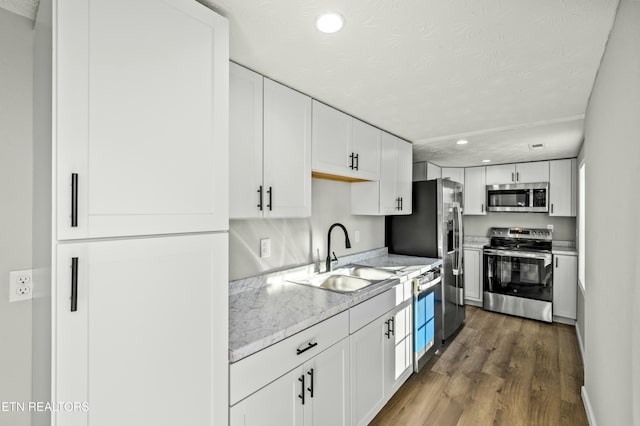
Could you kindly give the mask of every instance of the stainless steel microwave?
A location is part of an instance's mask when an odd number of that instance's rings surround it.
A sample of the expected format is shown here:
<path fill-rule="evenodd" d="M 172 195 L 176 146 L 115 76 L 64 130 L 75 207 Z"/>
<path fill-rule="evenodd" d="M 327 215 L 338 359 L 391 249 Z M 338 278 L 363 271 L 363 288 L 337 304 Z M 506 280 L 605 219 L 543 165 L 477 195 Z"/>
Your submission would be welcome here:
<path fill-rule="evenodd" d="M 549 208 L 548 189 L 549 185 L 546 181 L 542 183 L 512 184 L 492 185 L 487 185 L 486 189 L 487 195 L 487 210 L 498 212 L 548 212 Z"/>

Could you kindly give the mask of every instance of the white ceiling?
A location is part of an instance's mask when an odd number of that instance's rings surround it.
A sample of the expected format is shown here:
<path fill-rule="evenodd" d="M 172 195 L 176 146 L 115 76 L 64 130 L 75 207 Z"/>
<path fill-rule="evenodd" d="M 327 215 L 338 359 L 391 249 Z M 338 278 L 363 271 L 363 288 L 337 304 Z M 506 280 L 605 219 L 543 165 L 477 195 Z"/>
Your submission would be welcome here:
<path fill-rule="evenodd" d="M 487 156 L 495 163 L 575 156 L 582 139 L 581 122 L 617 6 L 618 0 L 296 0 L 202 0 L 230 19 L 230 53 L 233 60 L 413 142 L 417 160 L 429 159 L 440 165 L 474 165 Z M 343 30 L 335 34 L 322 34 L 315 29 L 314 19 L 324 11 L 337 11 L 346 18 Z M 526 145 L 533 139 L 544 141 L 546 148 L 532 156 Z M 470 142 L 464 149 L 454 143 L 460 135 L 467 135 Z"/>
<path fill-rule="evenodd" d="M 443 166 L 477 166 L 482 159 L 491 159 L 493 163 L 535 160 L 575 156 L 582 141 L 582 119 L 619 0 L 223 0 L 200 0 L 229 18 L 231 35 L 230 55 L 233 60 L 395 134 L 414 142 L 415 159 L 432 161 Z M 315 17 L 326 11 L 337 11 L 345 17 L 345 27 L 337 34 L 322 34 L 314 28 Z M 34 19 L 39 0 L 0 0 L 0 7 Z M 546 145 L 542 151 L 530 151 L 528 145 L 533 141 Z M 455 141 L 463 137 L 470 142 L 465 146 L 456 145 Z"/>

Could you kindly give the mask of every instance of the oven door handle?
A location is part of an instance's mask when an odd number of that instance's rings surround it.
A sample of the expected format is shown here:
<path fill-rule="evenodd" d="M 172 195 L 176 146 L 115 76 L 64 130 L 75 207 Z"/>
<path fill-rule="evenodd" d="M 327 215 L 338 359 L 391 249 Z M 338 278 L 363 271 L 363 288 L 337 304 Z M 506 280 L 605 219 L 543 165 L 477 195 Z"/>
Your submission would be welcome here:
<path fill-rule="evenodd" d="M 539 253 L 520 251 L 514 251 L 498 249 L 484 249 L 484 255 L 490 255 L 505 256 L 514 257 L 527 258 L 547 260 L 552 260 L 552 253 Z"/>

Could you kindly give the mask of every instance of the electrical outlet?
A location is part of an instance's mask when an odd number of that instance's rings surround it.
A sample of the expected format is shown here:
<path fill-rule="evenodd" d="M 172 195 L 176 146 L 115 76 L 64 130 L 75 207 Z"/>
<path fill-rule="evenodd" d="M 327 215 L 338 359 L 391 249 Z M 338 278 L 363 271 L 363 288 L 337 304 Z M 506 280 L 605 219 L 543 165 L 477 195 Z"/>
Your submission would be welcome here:
<path fill-rule="evenodd" d="M 31 300 L 32 298 L 33 289 L 32 270 L 22 270 L 20 271 L 11 271 L 9 279 L 10 281 L 9 302 L 13 302 L 27 300 Z"/>
<path fill-rule="evenodd" d="M 360 240 L 360 232 L 359 230 L 355 230 L 354 233 L 354 239 L 357 244 Z"/>
<path fill-rule="evenodd" d="M 261 239 L 260 242 L 260 257 L 263 258 L 269 258 L 271 255 L 271 239 L 266 238 L 268 239 Z"/>
<path fill-rule="evenodd" d="M 553 231 L 554 225 L 552 224 L 548 224 L 547 227 L 547 229 Z"/>

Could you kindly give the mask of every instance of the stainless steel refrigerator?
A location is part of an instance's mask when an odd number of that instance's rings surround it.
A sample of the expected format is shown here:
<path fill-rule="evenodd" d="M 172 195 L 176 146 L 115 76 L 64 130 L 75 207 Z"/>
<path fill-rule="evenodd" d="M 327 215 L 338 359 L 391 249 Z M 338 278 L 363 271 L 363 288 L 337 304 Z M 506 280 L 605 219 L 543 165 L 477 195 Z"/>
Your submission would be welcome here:
<path fill-rule="evenodd" d="M 462 222 L 463 192 L 462 184 L 448 180 L 437 179 L 437 180 L 413 182 L 413 214 L 404 216 L 386 216 L 386 243 L 389 253 L 443 259 L 443 276 L 441 301 L 442 317 L 442 341 L 452 336 L 462 324 L 465 318 L 463 266 L 463 226 Z"/>

